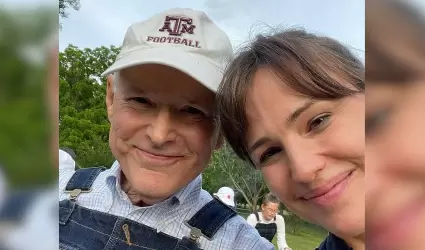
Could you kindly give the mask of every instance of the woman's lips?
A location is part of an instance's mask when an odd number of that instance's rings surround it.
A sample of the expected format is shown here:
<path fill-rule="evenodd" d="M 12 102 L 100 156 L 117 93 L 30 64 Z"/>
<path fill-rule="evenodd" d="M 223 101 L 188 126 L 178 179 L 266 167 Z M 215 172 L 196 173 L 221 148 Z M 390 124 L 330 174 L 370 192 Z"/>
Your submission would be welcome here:
<path fill-rule="evenodd" d="M 327 181 L 327 184 L 315 189 L 308 194 L 303 197 L 306 201 L 314 203 L 320 206 L 327 206 L 331 205 L 335 201 L 342 195 L 351 177 L 354 170 L 345 172 Z"/>

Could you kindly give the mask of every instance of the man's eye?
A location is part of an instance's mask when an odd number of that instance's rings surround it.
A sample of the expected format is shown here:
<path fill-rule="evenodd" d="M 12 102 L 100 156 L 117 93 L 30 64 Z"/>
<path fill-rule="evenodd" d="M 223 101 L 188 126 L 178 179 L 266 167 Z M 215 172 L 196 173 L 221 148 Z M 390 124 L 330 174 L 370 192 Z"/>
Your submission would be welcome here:
<path fill-rule="evenodd" d="M 185 107 L 183 110 L 183 112 L 185 112 L 191 115 L 194 115 L 205 116 L 205 113 L 199 109 L 192 107 L 188 106 L 190 107 Z"/>
<path fill-rule="evenodd" d="M 321 128 L 328 123 L 329 120 L 331 116 L 330 114 L 323 114 L 314 118 L 309 122 L 307 130 L 309 132 L 313 130 L 316 130 Z"/>
<path fill-rule="evenodd" d="M 132 98 L 135 99 L 133 100 L 139 103 L 145 104 L 149 104 L 151 102 L 146 98 L 141 97 Z"/>
<path fill-rule="evenodd" d="M 140 104 L 146 104 L 150 105 L 152 104 L 150 100 L 146 98 L 142 97 L 133 97 L 135 98 L 130 98 L 130 100 L 136 102 Z"/>
<path fill-rule="evenodd" d="M 261 164 L 264 164 L 272 157 L 278 153 L 282 151 L 281 148 L 277 147 L 273 147 L 266 150 L 261 156 L 259 160 L 260 165 Z"/>

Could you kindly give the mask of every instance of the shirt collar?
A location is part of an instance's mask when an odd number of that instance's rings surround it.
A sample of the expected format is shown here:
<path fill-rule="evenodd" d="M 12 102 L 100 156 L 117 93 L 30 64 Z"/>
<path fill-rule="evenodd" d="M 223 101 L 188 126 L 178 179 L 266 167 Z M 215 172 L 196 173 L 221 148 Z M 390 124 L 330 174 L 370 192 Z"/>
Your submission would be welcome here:
<path fill-rule="evenodd" d="M 166 199 L 160 203 L 167 204 L 175 204 L 179 205 L 183 203 L 188 200 L 190 200 L 193 198 L 199 197 L 201 191 L 202 185 L 202 179 L 201 175 L 199 175 L 187 185 L 170 197 Z M 121 187 L 121 169 L 118 161 L 115 161 L 109 170 L 106 178 L 108 182 L 113 182 L 113 187 L 115 187 L 116 194 L 118 194 L 121 198 L 125 198 L 125 194 Z"/>

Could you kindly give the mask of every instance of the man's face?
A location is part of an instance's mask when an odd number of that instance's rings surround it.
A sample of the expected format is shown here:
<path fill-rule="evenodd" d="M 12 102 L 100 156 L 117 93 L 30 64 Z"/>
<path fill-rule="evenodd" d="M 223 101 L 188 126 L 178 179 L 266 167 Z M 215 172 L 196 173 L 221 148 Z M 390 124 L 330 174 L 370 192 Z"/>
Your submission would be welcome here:
<path fill-rule="evenodd" d="M 167 198 L 180 190 L 196 177 L 206 168 L 213 150 L 217 147 L 217 135 L 213 119 L 215 112 L 215 94 L 187 75 L 175 69 L 165 66 L 152 64 L 133 67 L 120 72 L 119 82 L 115 82 L 116 88 L 108 83 L 107 96 L 107 102 L 108 116 L 111 124 L 109 140 L 112 152 L 118 161 L 125 176 L 134 190 L 138 193 L 145 203 L 152 204 Z"/>

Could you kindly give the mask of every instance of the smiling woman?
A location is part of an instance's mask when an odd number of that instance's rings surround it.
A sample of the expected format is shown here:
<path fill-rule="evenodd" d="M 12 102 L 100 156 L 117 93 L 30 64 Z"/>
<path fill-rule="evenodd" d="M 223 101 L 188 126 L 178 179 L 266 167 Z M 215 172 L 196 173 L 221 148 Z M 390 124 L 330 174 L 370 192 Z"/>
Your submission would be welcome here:
<path fill-rule="evenodd" d="M 364 249 L 364 112 L 365 107 L 364 90 L 364 66 L 348 49 L 333 39 L 314 35 L 303 30 L 288 30 L 267 36 L 258 36 L 252 43 L 242 50 L 228 68 L 218 94 L 218 100 L 221 126 L 230 144 L 239 156 L 251 162 L 263 175 L 270 190 L 293 212 L 311 222 L 322 226 L 332 233 L 319 249 Z"/>

